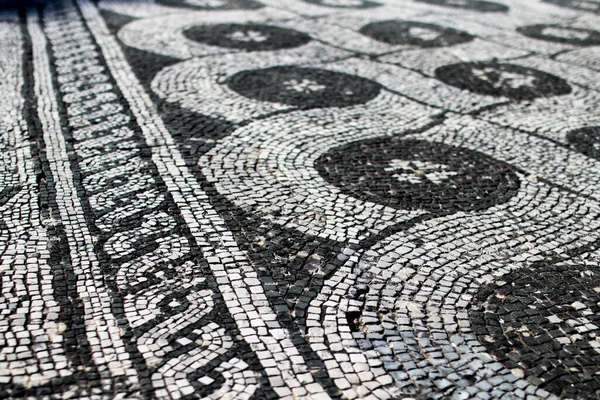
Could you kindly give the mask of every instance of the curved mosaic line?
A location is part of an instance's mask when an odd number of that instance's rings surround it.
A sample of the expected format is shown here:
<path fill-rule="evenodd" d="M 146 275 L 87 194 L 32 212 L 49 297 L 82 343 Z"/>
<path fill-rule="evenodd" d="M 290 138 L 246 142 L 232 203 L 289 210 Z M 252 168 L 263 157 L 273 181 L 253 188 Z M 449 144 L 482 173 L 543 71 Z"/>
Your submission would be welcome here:
<path fill-rule="evenodd" d="M 463 0 L 277 0 L 135 0 L 126 4 L 118 1 L 60 0 L 39 12 L 0 15 L 0 64 L 2 68 L 0 135 L 0 312 L 8 317 L 0 321 L 0 397 L 21 398 L 349 399 L 594 398 L 598 395 L 597 277 L 600 210 L 597 107 L 600 90 L 596 59 L 595 9 L 584 0 L 528 3 Z"/>

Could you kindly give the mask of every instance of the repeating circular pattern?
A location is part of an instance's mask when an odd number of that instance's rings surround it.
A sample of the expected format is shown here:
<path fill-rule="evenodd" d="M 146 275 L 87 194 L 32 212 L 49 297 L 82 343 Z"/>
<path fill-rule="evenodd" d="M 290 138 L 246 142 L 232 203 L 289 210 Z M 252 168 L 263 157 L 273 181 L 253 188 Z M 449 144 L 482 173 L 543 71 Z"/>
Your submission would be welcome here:
<path fill-rule="evenodd" d="M 345 193 L 356 198 L 392 207 L 408 209 L 422 209 L 434 212 L 453 212 L 487 208 L 505 202 L 515 194 L 519 186 L 519 179 L 509 166 L 481 153 L 462 148 L 424 141 L 414 140 L 403 140 L 392 137 L 357 142 L 330 150 L 318 159 L 315 166 L 323 178 L 333 185 L 338 187 Z"/>
<path fill-rule="evenodd" d="M 600 126 L 591 126 L 578 129 L 568 132 L 567 139 L 571 146 L 581 153 L 587 156 L 600 160 Z"/>
<path fill-rule="evenodd" d="M 429 4 L 453 8 L 463 9 L 482 12 L 505 12 L 509 11 L 509 7 L 503 4 L 494 2 L 479 0 L 415 0 L 415 1 Z"/>
<path fill-rule="evenodd" d="M 124 340 L 126 347 L 106 342 L 103 331 L 91 337 L 90 348 L 104 347 L 107 357 L 96 356 L 101 376 L 112 356 L 135 362 L 130 386 L 121 385 L 118 367 L 102 378 L 108 394 L 163 398 L 310 399 L 515 399 L 596 398 L 600 396 L 600 285 L 598 276 L 600 128 L 596 126 L 597 71 L 588 65 L 560 62 L 558 56 L 595 48 L 570 49 L 597 44 L 597 30 L 569 27 L 570 23 L 592 28 L 591 15 L 569 19 L 555 15 L 567 11 L 541 4 L 510 10 L 505 4 L 475 0 L 417 0 L 406 7 L 383 0 L 264 0 L 265 6 L 254 0 L 140 0 L 147 11 L 101 16 L 119 36 L 83 34 L 89 28 L 98 33 L 94 19 L 53 27 L 51 13 L 45 15 L 51 78 L 63 83 L 53 101 L 70 102 L 64 115 L 76 138 L 64 137 L 75 158 L 65 172 L 82 185 L 82 215 L 95 214 L 97 219 L 73 219 L 103 232 L 99 239 L 82 235 L 85 244 L 106 254 L 107 294 Z M 104 309 L 81 309 L 90 328 Z M 0 203 L 17 199 L 8 185 L 0 186 Z M 528 131 L 524 108 L 543 126 Z M 19 330 L 10 328 L 3 337 L 18 347 Z M 68 182 L 55 162 L 48 177 Z M 545 115 L 553 113 L 568 121 L 568 128 Z M 11 240 L 0 222 L 0 245 Z M 59 192 L 57 206 L 70 215 L 61 198 L 70 193 Z M 539 15 L 515 12 L 529 8 L 541 11 Z M 82 56 L 93 67 L 79 69 Z M 82 19 L 76 9 L 68 18 Z"/>
<path fill-rule="evenodd" d="M 218 24 L 214 25 L 205 25 L 195 26 L 188 28 L 183 31 L 184 36 L 193 41 L 213 46 L 240 49 L 248 51 L 266 51 L 298 47 L 307 43 L 311 40 L 310 36 L 304 33 L 279 27 L 262 24 Z"/>
<path fill-rule="evenodd" d="M 263 8 L 263 4 L 254 0 L 156 0 L 156 3 L 161 5 L 173 7 L 188 8 L 198 10 L 220 10 L 243 9 L 249 10 Z"/>
<path fill-rule="evenodd" d="M 358 76 L 321 69 L 290 66 L 279 66 L 256 70 L 245 70 L 228 77 L 226 83 L 230 89 L 245 97 L 261 101 L 286 104 L 305 109 L 328 107 L 346 107 L 365 103 L 374 98 L 380 93 L 381 88 L 379 84 L 370 80 Z"/>
<path fill-rule="evenodd" d="M 322 6 L 338 8 L 355 8 L 359 9 L 379 7 L 381 4 L 377 2 L 368 0 L 302 0 L 309 3 Z"/>
<path fill-rule="evenodd" d="M 503 363 L 506 367 L 524 375 L 530 382 L 558 396 L 581 399 L 594 399 L 600 397 L 600 271 L 597 265 L 559 265 L 520 269 L 502 277 L 499 282 L 483 287 L 472 303 L 470 319 L 479 340 L 496 359 Z"/>
<path fill-rule="evenodd" d="M 415 45 L 423 48 L 440 47 L 445 47 L 472 41 L 475 37 L 466 32 L 434 24 L 415 21 L 389 20 L 370 23 L 360 28 L 361 33 L 374 39 L 382 42 L 394 45 Z"/>
<path fill-rule="evenodd" d="M 547 97 L 565 95 L 571 93 L 571 87 L 564 79 L 548 73 L 514 64 L 491 62 L 468 62 L 443 66 L 435 69 L 435 76 L 443 82 L 458 88 L 480 94 L 499 97 L 503 96 L 515 100 L 527 100 L 542 97 Z"/>
<path fill-rule="evenodd" d="M 563 7 L 572 9 L 580 11 L 587 11 L 596 13 L 600 13 L 600 3 L 596 1 L 592 0 L 541 0 L 544 2 L 549 3 Z"/>
<path fill-rule="evenodd" d="M 536 24 L 517 28 L 518 32 L 526 36 L 533 38 L 547 41 L 574 45 L 579 46 L 591 46 L 600 45 L 600 31 L 588 29 L 575 28 L 571 27 L 552 24 Z"/>

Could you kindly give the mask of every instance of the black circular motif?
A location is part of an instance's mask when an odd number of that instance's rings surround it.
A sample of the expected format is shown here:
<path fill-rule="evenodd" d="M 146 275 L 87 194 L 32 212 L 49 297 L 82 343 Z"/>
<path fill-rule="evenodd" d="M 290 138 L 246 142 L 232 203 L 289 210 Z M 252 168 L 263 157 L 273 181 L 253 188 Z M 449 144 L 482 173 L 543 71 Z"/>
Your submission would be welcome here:
<path fill-rule="evenodd" d="M 544 2 L 549 3 L 563 7 L 583 11 L 588 11 L 596 13 L 600 13 L 600 3 L 596 1 L 590 0 L 541 0 Z"/>
<path fill-rule="evenodd" d="M 438 47 L 444 47 L 472 41 L 475 37 L 465 32 L 433 24 L 413 21 L 390 20 L 370 23 L 364 26 L 360 29 L 360 33 L 379 41 L 395 45 L 403 45 L 405 44 L 414 45 L 425 48 Z M 416 28 L 430 35 L 425 37 L 415 33 Z"/>
<path fill-rule="evenodd" d="M 307 109 L 329 107 L 345 107 L 365 103 L 377 96 L 381 89 L 379 84 L 370 80 L 357 76 L 320 69 L 289 66 L 279 66 L 263 69 L 242 71 L 229 77 L 226 82 L 229 88 L 246 97 L 262 101 L 281 103 Z"/>
<path fill-rule="evenodd" d="M 186 8 L 204 10 L 221 10 L 244 9 L 257 9 L 265 7 L 262 3 L 254 0 L 156 0 L 157 4 L 174 7 Z"/>
<path fill-rule="evenodd" d="M 372 8 L 380 6 L 381 4 L 373 1 L 365 0 L 303 0 L 305 2 L 322 6 L 332 7 L 339 8 L 355 8 L 357 9 Z"/>
<path fill-rule="evenodd" d="M 559 396 L 581 399 L 600 398 L 600 340 L 600 295 L 600 272 L 597 267 L 583 266 L 555 266 L 518 270 L 500 278 L 503 282 L 485 286 L 477 295 L 469 313 L 472 326 L 479 340 L 496 359 L 514 372 L 516 370 L 535 385 Z"/>
<path fill-rule="evenodd" d="M 435 69 L 435 75 L 440 81 L 463 90 L 468 90 L 478 94 L 494 96 L 504 96 L 514 100 L 527 100 L 539 97 L 549 97 L 567 94 L 571 92 L 571 87 L 565 80 L 554 75 L 518 65 L 492 62 L 469 62 L 443 66 Z"/>
<path fill-rule="evenodd" d="M 300 46 L 309 42 L 312 38 L 304 33 L 279 27 L 259 24 L 218 24 L 216 25 L 206 25 L 196 26 L 186 29 L 183 33 L 188 39 L 213 46 L 240 49 L 251 51 L 266 51 L 291 48 Z"/>
<path fill-rule="evenodd" d="M 587 46 L 600 45 L 600 31 L 586 29 L 574 28 L 565 26 L 542 24 L 537 24 L 517 28 L 517 31 L 522 34 L 529 37 L 542 40 L 580 46 Z M 558 30 L 564 31 L 567 35 L 558 35 Z M 547 32 L 554 30 L 554 34 L 551 32 Z"/>
<path fill-rule="evenodd" d="M 509 11 L 509 7 L 503 4 L 488 1 L 478 0 L 415 0 L 418 2 L 454 8 L 464 9 L 482 12 L 505 12 Z"/>
<path fill-rule="evenodd" d="M 471 150 L 438 143 L 416 140 L 404 140 L 396 138 L 382 138 L 357 142 L 333 149 L 319 158 L 315 166 L 323 178 L 350 196 L 396 208 L 407 209 L 424 209 L 429 211 L 442 213 L 483 209 L 505 202 L 515 194 L 519 186 L 519 179 L 509 166 L 486 155 Z"/>
<path fill-rule="evenodd" d="M 567 138 L 571 146 L 579 152 L 587 156 L 600 160 L 600 126 L 592 126 L 578 129 L 571 131 L 567 134 Z"/>

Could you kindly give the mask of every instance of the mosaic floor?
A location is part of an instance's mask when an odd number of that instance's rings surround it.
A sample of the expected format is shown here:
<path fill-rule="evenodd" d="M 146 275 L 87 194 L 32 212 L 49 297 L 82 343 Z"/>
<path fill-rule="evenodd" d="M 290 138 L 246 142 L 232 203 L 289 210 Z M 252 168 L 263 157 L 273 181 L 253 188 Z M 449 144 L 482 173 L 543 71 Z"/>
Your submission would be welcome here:
<path fill-rule="evenodd" d="M 600 2 L 587 0 L 239 0 L 55 0 L 44 7 L 0 11 L 0 399 L 367 399 L 599 399 L 600 391 Z"/>

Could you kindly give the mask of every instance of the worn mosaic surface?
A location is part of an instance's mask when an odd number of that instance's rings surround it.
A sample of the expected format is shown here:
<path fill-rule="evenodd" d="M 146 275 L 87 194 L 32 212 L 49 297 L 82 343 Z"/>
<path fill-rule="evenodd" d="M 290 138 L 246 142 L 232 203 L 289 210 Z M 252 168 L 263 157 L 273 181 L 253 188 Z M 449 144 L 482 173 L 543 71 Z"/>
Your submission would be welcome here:
<path fill-rule="evenodd" d="M 597 399 L 600 395 L 600 2 L 589 0 L 195 0 L 59 0 L 40 8 L 0 11 L 0 398 L 73 399 Z"/>

